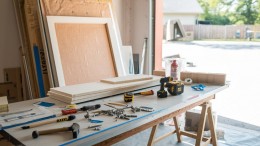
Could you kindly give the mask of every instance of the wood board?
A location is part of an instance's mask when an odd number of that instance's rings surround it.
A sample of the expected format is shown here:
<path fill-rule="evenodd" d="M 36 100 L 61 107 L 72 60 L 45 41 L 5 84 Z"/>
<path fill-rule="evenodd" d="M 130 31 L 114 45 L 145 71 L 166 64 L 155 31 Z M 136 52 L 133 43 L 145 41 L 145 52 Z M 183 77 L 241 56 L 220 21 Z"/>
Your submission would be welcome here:
<path fill-rule="evenodd" d="M 70 104 L 72 104 L 84 102 L 94 100 L 101 98 L 110 96 L 119 94 L 123 94 L 123 93 L 132 91 L 136 90 L 150 87 L 159 85 L 159 81 L 153 81 L 155 82 L 151 82 L 148 84 L 144 84 L 139 86 L 135 86 L 122 88 L 119 90 L 114 90 L 102 92 L 94 94 L 81 96 L 79 97 L 75 97 L 73 98 L 65 96 L 55 93 L 51 92 L 50 90 L 49 95 L 50 93 L 49 97 L 53 98 L 60 101 Z M 123 95 L 122 98 L 123 100 Z"/>
<path fill-rule="evenodd" d="M 49 29 L 52 46 L 54 57 L 55 64 L 58 76 L 59 86 L 71 85 L 89 82 L 97 81 L 105 77 L 110 77 L 121 76 L 125 75 L 124 67 L 122 61 L 120 47 L 116 39 L 115 29 L 110 18 L 84 17 L 51 16 L 47 16 L 48 25 Z M 103 39 L 100 38 L 100 33 L 103 34 Z M 65 35 L 69 35 L 70 37 L 66 37 L 63 39 Z M 70 41 L 65 43 L 64 40 Z M 70 36 L 71 33 L 73 37 Z M 64 35 L 64 31 L 66 32 Z"/>
<path fill-rule="evenodd" d="M 110 0 L 103 0 L 99 1 L 95 0 L 41 0 L 43 4 L 46 15 L 61 16 L 82 16 L 101 17 L 110 17 L 110 12 L 108 4 L 112 1 Z"/>
<path fill-rule="evenodd" d="M 190 72 L 184 71 L 186 72 L 181 72 L 181 80 L 184 81 L 186 77 L 187 78 L 191 78 L 194 84 L 195 83 L 208 83 L 216 85 L 225 85 L 226 83 L 226 74 L 222 73 L 213 73 L 197 72 Z M 165 76 L 165 70 L 154 70 L 153 73 L 153 75 L 161 76 Z"/>
<path fill-rule="evenodd" d="M 154 77 L 150 75 L 143 75 L 139 74 L 137 75 L 131 75 L 119 77 L 113 78 L 99 80 L 102 82 L 112 84 L 118 84 L 127 83 L 141 81 L 146 80 L 150 80 Z"/>
<path fill-rule="evenodd" d="M 51 86 L 52 87 L 58 87 L 60 86 L 58 80 L 57 73 L 55 65 L 54 56 L 52 51 L 52 47 L 50 37 L 49 30 L 47 24 L 47 16 L 70 16 L 91 17 L 102 17 L 111 18 L 111 10 L 110 6 L 111 0 L 98 1 L 94 0 L 79 0 L 75 1 L 67 0 L 38 0 L 38 10 L 41 32 L 42 40 L 44 47 L 49 75 Z"/>
<path fill-rule="evenodd" d="M 154 75 L 152 80 L 148 80 L 136 82 L 129 83 L 115 84 L 111 84 L 99 82 L 88 83 L 75 85 L 60 87 L 55 88 L 51 88 L 51 90 L 49 91 L 60 94 L 64 96 L 71 97 L 71 98 L 78 97 L 86 95 L 94 94 L 98 93 L 103 92 L 114 90 L 119 90 L 125 88 L 133 87 L 135 86 L 139 86 L 147 84 L 154 82 L 158 82 L 158 84 L 161 77 L 155 76 Z"/>
<path fill-rule="evenodd" d="M 153 73 L 153 75 L 160 76 L 165 76 L 165 70 L 154 70 Z"/>
<path fill-rule="evenodd" d="M 208 83 L 216 85 L 225 85 L 226 83 L 226 74 L 222 73 L 212 73 L 196 72 L 181 72 L 181 80 L 185 80 L 185 78 L 191 78 L 194 84 L 195 83 Z"/>

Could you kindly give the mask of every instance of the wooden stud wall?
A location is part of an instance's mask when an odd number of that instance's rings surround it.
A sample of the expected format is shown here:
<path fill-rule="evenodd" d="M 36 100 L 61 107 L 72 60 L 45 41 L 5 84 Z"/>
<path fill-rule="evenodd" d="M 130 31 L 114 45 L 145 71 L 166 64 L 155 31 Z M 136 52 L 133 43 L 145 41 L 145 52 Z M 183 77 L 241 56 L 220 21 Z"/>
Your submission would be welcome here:
<path fill-rule="evenodd" d="M 42 1 L 44 8 L 46 17 L 47 16 L 79 16 L 98 17 L 111 17 L 110 14 L 109 7 L 108 3 L 112 1 L 110 0 L 42 0 Z"/>
<path fill-rule="evenodd" d="M 34 84 L 32 84 L 33 90 L 39 93 L 39 90 L 37 77 L 36 70 L 36 65 L 34 59 L 35 59 L 33 53 L 34 52 L 33 47 L 36 46 L 38 47 L 39 51 L 41 69 L 44 86 L 45 93 L 47 93 L 49 91 L 50 87 L 47 69 L 45 57 L 45 53 L 43 49 L 43 45 L 41 40 L 39 22 L 37 12 L 37 4 L 35 0 L 25 0 L 24 3 L 24 8 L 25 18 L 27 29 L 26 27 L 28 34 L 29 42 L 30 56 L 30 65 L 33 69 L 34 75 Z M 34 95 L 37 97 L 39 97 L 39 94 Z M 38 88 L 34 88 L 37 87 L 38 87 Z"/>

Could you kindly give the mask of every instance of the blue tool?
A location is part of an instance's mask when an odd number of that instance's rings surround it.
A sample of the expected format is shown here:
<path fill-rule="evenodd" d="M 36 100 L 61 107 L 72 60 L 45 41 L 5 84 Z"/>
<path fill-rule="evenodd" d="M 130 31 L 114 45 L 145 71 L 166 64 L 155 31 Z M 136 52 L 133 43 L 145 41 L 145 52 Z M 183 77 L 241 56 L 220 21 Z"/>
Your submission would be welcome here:
<path fill-rule="evenodd" d="M 102 123 L 104 121 L 98 120 L 87 119 L 90 121 L 88 122 L 95 123 Z"/>
<path fill-rule="evenodd" d="M 194 85 L 190 87 L 197 91 L 204 91 L 204 89 L 206 86 L 202 84 L 197 84 L 199 85 Z"/>

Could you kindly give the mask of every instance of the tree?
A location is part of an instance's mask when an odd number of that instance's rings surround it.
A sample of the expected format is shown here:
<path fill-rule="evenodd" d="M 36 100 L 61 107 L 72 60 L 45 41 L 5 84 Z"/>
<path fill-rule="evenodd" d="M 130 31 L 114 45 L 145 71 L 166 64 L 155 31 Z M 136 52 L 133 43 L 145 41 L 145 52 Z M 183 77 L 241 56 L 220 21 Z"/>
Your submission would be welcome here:
<path fill-rule="evenodd" d="M 260 0 L 198 0 L 198 1 L 203 9 L 204 9 L 204 13 L 201 17 L 202 19 L 211 21 L 213 25 L 214 24 L 225 24 L 223 25 L 230 24 L 255 24 L 260 23 Z"/>
<path fill-rule="evenodd" d="M 225 9 L 224 10 L 225 6 L 223 2 L 222 1 L 224 0 L 198 0 L 198 1 L 203 9 L 204 9 L 204 14 L 202 14 L 200 18 L 211 22 L 211 24 L 220 25 L 226 25 L 231 23 L 230 19 L 229 18 Z"/>
<path fill-rule="evenodd" d="M 258 9 L 259 7 L 258 0 L 237 0 L 237 2 L 235 10 L 236 10 L 234 14 L 234 21 L 235 23 L 239 22 L 243 22 L 245 24 L 255 24 L 257 19 L 258 19 L 259 15 L 258 16 L 259 11 Z"/>

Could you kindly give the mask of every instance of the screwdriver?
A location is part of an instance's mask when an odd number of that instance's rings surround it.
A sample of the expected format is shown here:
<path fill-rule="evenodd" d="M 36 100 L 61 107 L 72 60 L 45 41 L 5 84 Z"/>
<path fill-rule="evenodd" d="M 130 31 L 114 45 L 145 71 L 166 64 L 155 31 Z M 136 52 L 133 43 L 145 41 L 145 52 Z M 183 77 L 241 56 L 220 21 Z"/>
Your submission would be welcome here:
<path fill-rule="evenodd" d="M 102 106 L 99 104 L 95 104 L 97 105 L 84 106 L 78 109 L 65 109 L 61 111 L 63 116 L 64 115 L 65 115 L 77 113 L 79 111 L 88 111 L 98 109 Z"/>

